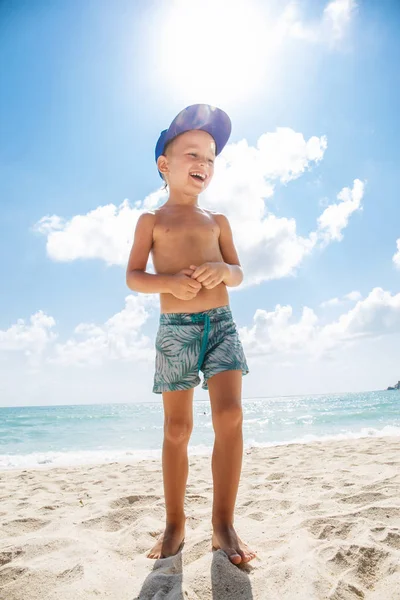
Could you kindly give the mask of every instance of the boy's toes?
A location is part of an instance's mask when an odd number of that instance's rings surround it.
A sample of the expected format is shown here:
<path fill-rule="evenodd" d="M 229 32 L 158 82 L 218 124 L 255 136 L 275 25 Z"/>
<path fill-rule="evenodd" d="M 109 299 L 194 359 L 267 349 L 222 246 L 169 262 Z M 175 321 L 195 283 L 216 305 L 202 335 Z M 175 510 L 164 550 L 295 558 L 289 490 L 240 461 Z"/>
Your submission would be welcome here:
<path fill-rule="evenodd" d="M 243 562 L 247 563 L 248 562 L 255 558 L 257 556 L 255 552 L 250 550 L 245 550 L 243 554 L 244 554 L 243 558 Z"/>
<path fill-rule="evenodd" d="M 242 556 L 235 551 L 234 550 L 230 552 L 227 552 L 229 559 L 233 564 L 237 564 L 241 563 L 243 559 Z"/>
<path fill-rule="evenodd" d="M 212 550 L 222 549 L 232 563 L 236 565 L 242 563 L 246 563 L 256 557 L 256 553 L 247 546 L 237 535 L 233 528 L 229 526 L 225 528 L 220 528 L 216 531 L 213 532 L 212 545 Z"/>

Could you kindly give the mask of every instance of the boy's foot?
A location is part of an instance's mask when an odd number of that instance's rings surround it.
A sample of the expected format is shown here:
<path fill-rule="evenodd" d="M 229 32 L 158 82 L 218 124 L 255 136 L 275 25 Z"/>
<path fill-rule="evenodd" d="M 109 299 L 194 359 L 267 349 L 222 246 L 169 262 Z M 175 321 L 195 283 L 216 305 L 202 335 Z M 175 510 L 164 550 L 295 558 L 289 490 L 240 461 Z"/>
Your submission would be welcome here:
<path fill-rule="evenodd" d="M 185 525 L 184 523 L 180 525 L 174 524 L 167 525 L 165 530 L 159 538 L 153 548 L 148 552 L 147 557 L 153 559 L 165 558 L 177 554 L 183 545 L 185 534 Z"/>
<path fill-rule="evenodd" d="M 212 539 L 212 550 L 222 549 L 227 555 L 229 559 L 233 564 L 246 563 L 256 557 L 256 553 L 247 546 L 237 535 L 233 527 L 229 525 L 222 525 L 218 526 L 214 526 L 214 529 Z"/>

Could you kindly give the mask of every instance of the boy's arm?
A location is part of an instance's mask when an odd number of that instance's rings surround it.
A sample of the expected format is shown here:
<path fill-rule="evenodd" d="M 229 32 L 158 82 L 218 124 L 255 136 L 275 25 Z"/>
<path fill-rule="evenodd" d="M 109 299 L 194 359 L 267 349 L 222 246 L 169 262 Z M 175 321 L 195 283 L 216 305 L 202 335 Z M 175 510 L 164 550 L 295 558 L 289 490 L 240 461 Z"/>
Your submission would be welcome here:
<path fill-rule="evenodd" d="M 153 229 L 156 216 L 152 213 L 143 213 L 138 219 L 135 231 L 134 239 L 128 262 L 126 273 L 126 282 L 128 287 L 133 291 L 145 293 L 169 293 L 170 276 L 166 275 L 149 274 L 145 272 L 149 256 L 153 242 Z"/>
<path fill-rule="evenodd" d="M 220 228 L 220 236 L 219 240 L 221 253 L 227 268 L 227 274 L 222 281 L 229 287 L 235 287 L 241 284 L 243 277 L 243 273 L 233 239 L 232 231 L 228 220 L 225 216 L 220 214 L 216 218 Z"/>

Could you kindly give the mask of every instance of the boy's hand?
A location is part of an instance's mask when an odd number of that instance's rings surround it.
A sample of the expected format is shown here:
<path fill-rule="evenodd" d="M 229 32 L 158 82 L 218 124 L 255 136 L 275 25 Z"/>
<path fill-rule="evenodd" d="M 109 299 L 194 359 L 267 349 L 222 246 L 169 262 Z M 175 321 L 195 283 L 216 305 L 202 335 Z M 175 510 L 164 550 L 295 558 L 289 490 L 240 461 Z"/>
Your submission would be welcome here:
<path fill-rule="evenodd" d="M 198 267 L 191 265 L 190 268 L 193 272 L 191 277 L 207 289 L 212 289 L 225 280 L 229 275 L 229 266 L 224 262 L 208 262 Z"/>
<path fill-rule="evenodd" d="M 200 283 L 191 277 L 193 273 L 193 269 L 183 269 L 183 270 L 172 276 L 170 282 L 170 291 L 172 295 L 179 299 L 184 300 L 190 300 L 196 297 L 202 286 Z"/>

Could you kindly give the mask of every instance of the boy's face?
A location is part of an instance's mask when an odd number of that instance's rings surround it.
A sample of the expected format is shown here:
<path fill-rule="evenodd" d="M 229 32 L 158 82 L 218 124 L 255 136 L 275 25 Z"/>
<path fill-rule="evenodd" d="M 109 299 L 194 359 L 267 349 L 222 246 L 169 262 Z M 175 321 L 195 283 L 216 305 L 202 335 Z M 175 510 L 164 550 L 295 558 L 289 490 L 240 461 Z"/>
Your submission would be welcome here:
<path fill-rule="evenodd" d="M 185 191 L 190 194 L 197 195 L 207 188 L 212 178 L 214 171 L 214 165 L 216 148 L 214 139 L 206 132 L 199 130 L 192 130 L 180 135 L 167 147 L 166 154 L 160 157 L 158 164 L 160 170 L 168 182 L 170 189 L 178 189 L 181 191 Z"/>

